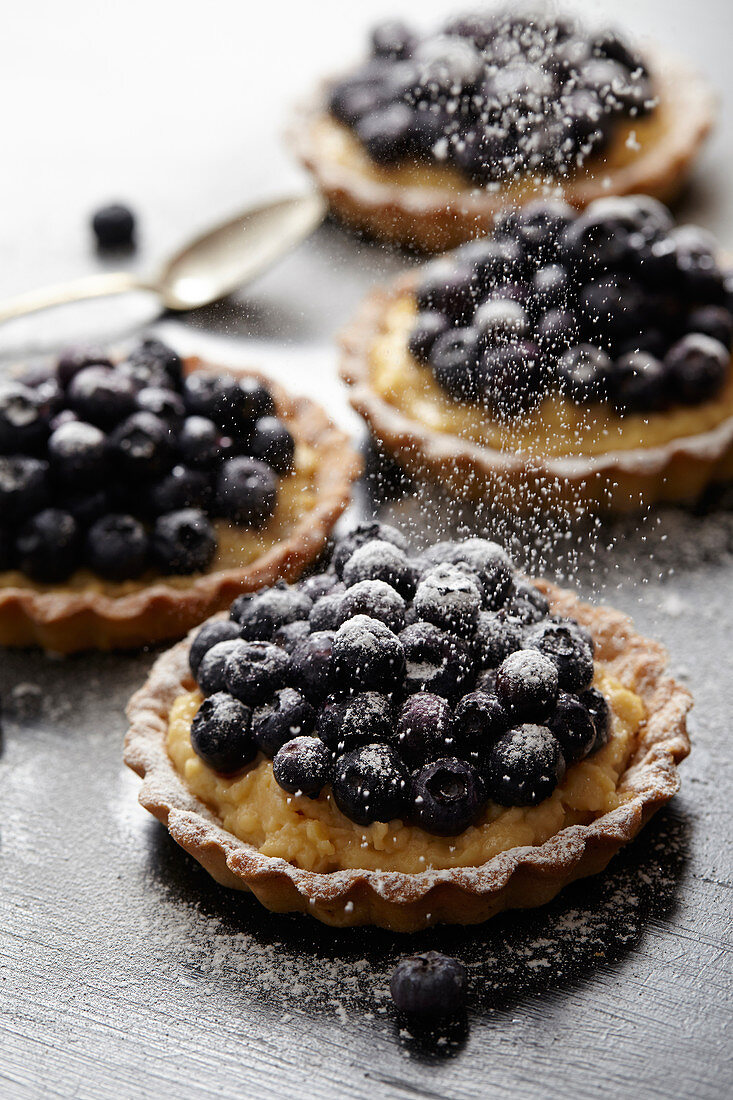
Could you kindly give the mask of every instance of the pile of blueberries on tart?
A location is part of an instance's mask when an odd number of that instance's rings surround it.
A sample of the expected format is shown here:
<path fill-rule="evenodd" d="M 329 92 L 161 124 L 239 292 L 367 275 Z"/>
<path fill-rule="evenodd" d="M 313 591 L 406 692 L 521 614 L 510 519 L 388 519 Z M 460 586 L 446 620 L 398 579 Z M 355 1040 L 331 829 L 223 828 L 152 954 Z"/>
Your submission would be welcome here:
<path fill-rule="evenodd" d="M 455 836 L 480 819 L 489 799 L 503 806 L 533 806 L 550 796 L 568 767 L 607 744 L 611 715 L 606 697 L 593 687 L 594 644 L 590 634 L 573 619 L 552 616 L 543 593 L 519 574 L 498 544 L 480 539 L 438 543 L 420 555 L 410 554 L 400 532 L 377 523 L 358 528 L 337 542 L 328 568 L 292 586 L 281 583 L 235 600 L 229 618 L 212 620 L 201 628 L 189 648 L 190 669 L 204 698 L 191 725 L 191 746 L 206 765 L 223 776 L 238 775 L 261 754 L 273 760 L 273 775 L 284 792 L 318 798 L 327 787 L 340 811 L 358 825 L 402 819 L 438 836 Z"/>
<path fill-rule="evenodd" d="M 606 404 L 618 414 L 657 412 L 676 405 L 694 406 L 714 398 L 729 376 L 733 326 L 733 277 L 720 267 L 717 244 L 708 232 L 690 225 L 675 226 L 668 209 L 654 198 L 637 196 L 596 200 L 579 214 L 562 202 L 538 201 L 497 217 L 494 233 L 426 266 L 414 291 L 418 314 L 408 341 L 412 357 L 427 365 L 444 392 L 457 401 L 482 405 L 496 417 L 519 417 L 554 392 L 579 405 Z"/>
<path fill-rule="evenodd" d="M 38 584 L 60 584 L 82 567 L 108 582 L 130 581 L 152 570 L 161 575 L 193 574 L 208 570 L 217 552 L 217 518 L 247 528 L 261 528 L 272 516 L 278 500 L 278 479 L 293 470 L 295 446 L 292 434 L 277 416 L 272 394 L 258 378 L 204 370 L 186 372 L 179 356 L 160 341 L 147 339 L 118 363 L 98 351 L 80 350 L 64 353 L 52 368 L 34 369 L 0 383 L 0 570 L 17 569 Z"/>
<path fill-rule="evenodd" d="M 646 60 L 615 31 L 590 32 L 568 17 L 541 13 L 521 14 L 511 7 L 481 14 L 451 18 L 438 33 L 420 34 L 399 21 L 379 25 L 372 34 L 370 59 L 331 87 L 328 104 L 332 117 L 352 130 L 372 161 L 387 167 L 414 160 L 453 166 L 472 184 L 482 186 L 526 173 L 558 178 L 578 168 L 588 156 L 607 147 L 617 118 L 637 119 L 654 109 L 655 91 Z"/>

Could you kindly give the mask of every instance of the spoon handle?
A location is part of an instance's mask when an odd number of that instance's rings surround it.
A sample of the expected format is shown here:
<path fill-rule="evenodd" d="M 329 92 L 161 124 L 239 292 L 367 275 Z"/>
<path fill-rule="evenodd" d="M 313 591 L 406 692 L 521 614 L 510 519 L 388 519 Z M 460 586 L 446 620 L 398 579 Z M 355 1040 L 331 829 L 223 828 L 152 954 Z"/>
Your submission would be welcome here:
<path fill-rule="evenodd" d="M 0 323 L 44 309 L 78 301 L 123 293 L 138 289 L 155 289 L 135 275 L 125 272 L 113 272 L 79 278 L 79 279 L 24 293 L 0 303 Z"/>

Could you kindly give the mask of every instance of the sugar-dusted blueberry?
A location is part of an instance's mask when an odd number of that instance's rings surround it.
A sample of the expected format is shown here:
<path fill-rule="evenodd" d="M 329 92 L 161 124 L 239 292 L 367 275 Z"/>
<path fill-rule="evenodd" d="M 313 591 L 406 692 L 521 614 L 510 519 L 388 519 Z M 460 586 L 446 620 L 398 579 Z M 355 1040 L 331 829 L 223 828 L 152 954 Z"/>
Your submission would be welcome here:
<path fill-rule="evenodd" d="M 48 463 L 42 460 L 21 455 L 15 456 L 0 456 L 0 516 L 3 522 L 13 524 L 41 509 L 49 498 L 49 470 Z"/>
<path fill-rule="evenodd" d="M 592 749 L 596 736 L 595 725 L 587 705 L 576 695 L 561 691 L 558 697 L 555 710 L 548 722 L 548 727 L 559 743 L 566 763 L 569 766 L 584 758 Z"/>
<path fill-rule="evenodd" d="M 32 516 L 19 531 L 16 542 L 16 554 L 19 568 L 34 580 L 45 583 L 56 583 L 64 580 L 73 573 L 80 563 L 81 536 L 77 522 L 71 514 L 56 508 L 47 508 Z"/>
<path fill-rule="evenodd" d="M 644 351 L 631 351 L 621 356 L 616 360 L 610 381 L 611 400 L 619 413 L 646 410 L 661 410 L 670 404 L 675 394 L 675 376 L 668 360 L 663 363 L 656 357 Z"/>
<path fill-rule="evenodd" d="M 380 580 L 392 586 L 402 597 L 409 598 L 415 592 L 415 582 L 414 571 L 405 552 L 397 546 L 380 538 L 371 540 L 360 546 L 350 555 L 343 568 L 342 577 L 347 589 L 362 580 Z"/>
<path fill-rule="evenodd" d="M 188 414 L 202 417 L 212 420 L 218 427 L 229 426 L 232 415 L 236 416 L 239 386 L 238 380 L 234 375 L 210 370 L 196 370 L 186 376 L 183 382 L 183 398 Z"/>
<path fill-rule="evenodd" d="M 556 253 L 557 243 L 564 229 L 570 224 L 574 217 L 574 212 L 569 205 L 559 200 L 536 200 L 527 204 L 517 211 L 513 221 L 513 230 L 522 246 L 530 256 L 540 259 L 546 263 L 550 262 Z"/>
<path fill-rule="evenodd" d="M 273 774 L 278 785 L 288 793 L 316 798 L 330 778 L 333 764 L 332 754 L 319 738 L 303 735 L 288 741 L 277 751 L 273 761 Z"/>
<path fill-rule="evenodd" d="M 487 787 L 490 798 L 502 805 L 513 806 L 536 805 L 552 794 L 565 773 L 565 763 L 559 743 L 546 726 L 534 724 L 523 724 L 508 731 L 494 746 L 490 754 L 486 770 Z"/>
<path fill-rule="evenodd" d="M 478 578 L 483 591 L 483 603 L 486 608 L 495 609 L 502 607 L 511 589 L 514 572 L 514 565 L 509 556 L 497 542 L 479 538 L 470 538 L 454 545 L 451 564 L 464 562 Z"/>
<path fill-rule="evenodd" d="M 78 490 L 95 488 L 104 482 L 107 472 L 107 440 L 102 430 L 91 424 L 75 420 L 60 425 L 51 435 L 48 441 L 48 455 L 54 479 L 63 486 L 74 488 Z"/>
<path fill-rule="evenodd" d="M 233 639 L 216 642 L 204 652 L 199 663 L 196 678 L 203 695 L 210 695 L 226 690 L 225 674 L 227 661 L 230 655 L 237 652 L 244 644 L 240 638 Z"/>
<path fill-rule="evenodd" d="M 131 482 L 149 480 L 160 476 L 170 468 L 173 460 L 173 446 L 171 433 L 167 425 L 152 413 L 137 412 L 125 419 L 109 436 L 110 463 L 125 481 Z"/>
<path fill-rule="evenodd" d="M 401 682 L 405 671 L 405 657 L 402 645 L 396 635 L 382 623 L 365 615 L 357 615 L 343 624 L 335 633 L 333 641 L 333 658 L 336 681 L 342 689 L 377 690 L 390 690 Z"/>
<path fill-rule="evenodd" d="M 428 362 L 431 351 L 437 339 L 445 333 L 448 327 L 448 323 L 445 317 L 439 312 L 430 310 L 419 313 L 408 339 L 408 346 L 410 353 L 420 362 L 424 363 Z"/>
<path fill-rule="evenodd" d="M 0 526 L 0 573 L 13 568 L 16 562 L 14 534 L 9 527 Z"/>
<path fill-rule="evenodd" d="M 85 560 L 91 570 L 107 580 L 120 581 L 137 578 L 143 573 L 149 562 L 149 538 L 142 523 L 133 516 L 126 514 L 110 514 L 99 519 L 88 530 L 85 543 Z"/>
<path fill-rule="evenodd" d="M 340 611 L 341 623 L 357 615 L 367 615 L 382 622 L 396 634 L 405 626 L 405 601 L 395 588 L 381 580 L 373 579 L 358 582 L 347 589 L 340 600 Z M 334 598 L 328 596 L 323 599 Z"/>
<path fill-rule="evenodd" d="M 146 337 L 128 355 L 127 364 L 139 380 L 148 379 L 147 385 L 152 385 L 156 379 L 165 379 L 168 385 L 177 390 L 181 388 L 183 375 L 183 364 L 181 358 L 175 350 L 161 340 L 151 337 Z"/>
<path fill-rule="evenodd" d="M 580 694 L 580 701 L 588 708 L 595 727 L 596 736 L 589 752 L 594 753 L 604 746 L 608 741 L 611 735 L 611 711 L 606 697 L 595 687 L 590 687 Z"/>
<path fill-rule="evenodd" d="M 278 474 L 283 475 L 289 473 L 294 469 L 295 441 L 290 431 L 281 420 L 274 416 L 265 416 L 256 421 L 247 437 L 246 445 L 247 453 L 265 463 Z"/>
<path fill-rule="evenodd" d="M 211 648 L 220 642 L 231 641 L 239 638 L 239 628 L 237 623 L 228 619 L 217 619 L 205 623 L 196 634 L 189 651 L 189 665 L 192 675 L 196 678 L 202 659 Z"/>
<path fill-rule="evenodd" d="M 452 726 L 453 745 L 451 750 L 456 756 L 480 763 L 485 761 L 491 748 L 498 738 L 506 732 L 509 726 L 509 718 L 497 695 L 490 691 L 479 689 L 464 695 L 456 705 Z"/>
<path fill-rule="evenodd" d="M 425 269 L 415 294 L 418 310 L 422 312 L 431 310 L 436 311 L 455 323 L 464 322 L 472 315 L 476 299 L 477 287 L 476 276 L 472 267 L 449 259 L 440 259 L 431 262 Z"/>
<path fill-rule="evenodd" d="M 333 589 L 314 601 L 309 616 L 310 629 L 314 631 L 331 630 L 337 630 L 347 618 L 343 608 L 343 599 L 345 588 L 340 582 L 337 588 Z"/>
<path fill-rule="evenodd" d="M 525 645 L 537 649 L 554 662 L 558 671 L 559 687 L 568 692 L 580 692 L 589 686 L 593 677 L 594 644 L 591 635 L 573 619 L 550 619 L 530 627 L 525 635 Z"/>
<path fill-rule="evenodd" d="M 92 216 L 92 228 L 99 249 L 113 249 L 131 246 L 135 231 L 135 217 L 132 211 L 127 205 L 120 203 L 113 203 L 100 208 Z"/>
<path fill-rule="evenodd" d="M 500 701 L 510 715 L 522 721 L 541 721 L 550 714 L 557 698 L 559 681 L 557 666 L 551 659 L 536 649 L 520 649 L 511 654 L 502 662 L 497 671 L 496 690 Z"/>
<path fill-rule="evenodd" d="M 425 574 L 418 585 L 413 602 L 414 611 L 424 620 L 440 628 L 463 635 L 470 635 L 476 627 L 482 602 L 482 592 L 480 583 L 467 566 L 460 564 L 447 564 L 437 565 Z"/>
<path fill-rule="evenodd" d="M 718 261 L 718 245 L 712 234 L 701 228 L 691 225 L 683 225 L 672 228 L 667 236 L 667 241 L 671 243 L 676 270 L 676 275 L 682 286 L 691 296 L 702 298 L 716 298 L 721 295 L 723 287 L 723 277 Z"/>
<path fill-rule="evenodd" d="M 397 163 L 411 153 L 412 141 L 412 126 L 414 115 L 413 109 L 404 102 L 392 102 L 366 114 L 356 123 L 355 130 L 356 135 L 365 148 L 371 160 L 379 164 L 389 166 Z"/>
<path fill-rule="evenodd" d="M 403 705 L 398 720 L 395 733 L 395 744 L 402 758 L 411 770 L 429 762 L 452 753 L 452 717 L 449 705 L 445 699 L 440 696 L 426 692 L 419 692 L 409 697 Z"/>
<path fill-rule="evenodd" d="M 412 815 L 416 823 L 427 832 L 441 836 L 457 836 L 477 820 L 486 800 L 484 785 L 478 772 L 471 764 L 456 757 L 444 757 L 427 764 L 413 775 L 411 789 Z"/>
<path fill-rule="evenodd" d="M 252 721 L 252 731 L 254 740 L 258 748 L 271 759 L 285 743 L 298 736 L 312 734 L 316 720 L 316 711 L 300 692 L 289 686 L 276 691 L 272 697 L 254 710 Z"/>
<path fill-rule="evenodd" d="M 402 551 L 407 551 L 407 539 L 395 528 L 385 524 L 371 522 L 357 527 L 337 540 L 333 553 L 331 564 L 336 576 L 333 580 L 342 578 L 345 565 L 354 552 L 367 543 L 376 540 L 390 543 Z"/>
<path fill-rule="evenodd" d="M 558 308 L 565 304 L 568 298 L 568 275 L 567 270 L 563 265 L 555 263 L 546 265 L 537 269 L 532 276 L 531 285 L 533 300 L 533 304 L 541 313 L 552 308 Z"/>
<path fill-rule="evenodd" d="M 65 389 L 74 377 L 82 370 L 89 366 L 94 365 L 111 368 L 113 363 L 101 349 L 81 346 L 82 347 L 70 347 L 63 351 L 56 362 L 56 375 L 61 386 Z"/>
<path fill-rule="evenodd" d="M 592 51 L 596 56 L 605 57 L 620 63 L 631 72 L 638 71 L 645 75 L 649 74 L 646 64 L 640 53 L 631 47 L 624 37 L 614 28 L 608 28 L 598 33 L 592 40 Z"/>
<path fill-rule="evenodd" d="M 685 403 L 695 403 L 711 398 L 720 388 L 730 367 L 730 354 L 726 346 L 716 339 L 701 333 L 693 333 L 684 336 L 673 345 L 667 353 L 664 362 L 668 372 L 672 390 L 676 397 Z"/>
<path fill-rule="evenodd" d="M 143 388 L 136 394 L 136 403 L 138 410 L 151 413 L 167 424 L 170 428 L 178 430 L 183 422 L 185 415 L 185 407 L 181 396 L 172 389 L 160 386 L 151 385 Z"/>
<path fill-rule="evenodd" d="M 343 814 L 358 824 L 367 825 L 375 821 L 387 822 L 404 816 L 407 808 L 410 782 L 408 773 L 397 752 L 392 748 L 382 743 L 372 743 L 352 750 L 339 757 L 336 762 L 332 782 L 332 791 L 336 804 Z"/>
<path fill-rule="evenodd" d="M 136 388 L 133 382 L 120 371 L 106 366 L 93 365 L 84 368 L 72 378 L 67 390 L 67 404 L 81 419 L 107 430 L 135 412 Z"/>
<path fill-rule="evenodd" d="M 280 646 L 288 653 L 292 654 L 297 645 L 309 635 L 311 631 L 309 621 L 299 620 L 294 622 L 283 625 L 276 630 L 272 640 L 275 644 Z"/>
<path fill-rule="evenodd" d="M 593 345 L 584 343 L 568 349 L 559 356 L 556 369 L 560 391 L 572 400 L 582 404 L 588 404 L 602 400 L 607 397 L 614 364 L 605 351 Z"/>
<path fill-rule="evenodd" d="M 394 742 L 395 719 L 394 706 L 388 697 L 376 691 L 366 691 L 353 694 L 328 696 L 319 713 L 317 723 L 317 734 L 332 751 L 340 754 L 357 746 L 377 742 Z"/>
<path fill-rule="evenodd" d="M 406 667 L 403 687 L 406 693 L 428 691 L 452 699 L 457 695 L 470 676 L 472 669 L 472 661 L 466 642 L 428 622 L 418 621 L 407 626 L 399 635 L 405 653 Z"/>
<path fill-rule="evenodd" d="M 227 690 L 233 695 L 249 705 L 254 705 L 263 701 L 284 685 L 290 668 L 290 656 L 282 649 L 267 641 L 244 641 L 228 657 L 225 664 L 224 677 Z"/>
<path fill-rule="evenodd" d="M 185 465 L 197 469 L 209 470 L 217 461 L 221 455 L 219 431 L 211 419 L 199 416 L 189 416 L 184 421 L 177 438 L 177 447 L 180 458 Z"/>
<path fill-rule="evenodd" d="M 539 621 L 549 613 L 549 601 L 532 582 L 518 577 L 514 582 L 514 591 L 505 606 L 507 614 L 517 619 L 525 625 Z"/>
<path fill-rule="evenodd" d="M 449 329 L 436 339 L 430 351 L 429 360 L 436 381 L 450 396 L 459 401 L 471 402 L 477 400 L 482 390 L 484 374 L 482 366 L 481 343 L 477 330 L 471 327 Z"/>
<path fill-rule="evenodd" d="M 464 1008 L 467 996 L 468 977 L 465 966 L 457 960 L 434 951 L 430 951 L 402 959 L 395 968 L 390 979 L 390 992 L 395 1005 L 400 1012 L 417 1017 L 436 1017 L 454 1015 Z"/>
<path fill-rule="evenodd" d="M 160 515 L 186 508 L 206 508 L 210 502 L 211 488 L 209 477 L 202 471 L 193 469 L 183 465 L 176 465 L 161 478 L 147 487 L 140 507 L 153 516 Z"/>
<path fill-rule="evenodd" d="M 335 678 L 333 656 L 333 647 L 334 633 L 330 631 L 314 631 L 297 643 L 291 653 L 291 671 L 293 680 L 309 699 L 320 700 L 334 690 Z"/>
<path fill-rule="evenodd" d="M 196 508 L 184 508 L 158 517 L 152 529 L 150 545 L 152 559 L 157 568 L 168 574 L 190 574 L 205 571 L 211 564 L 217 552 L 218 542 L 213 526 L 204 511 Z"/>
<path fill-rule="evenodd" d="M 721 305 L 705 305 L 693 309 L 688 315 L 685 325 L 688 332 L 703 334 L 718 341 L 729 350 L 733 344 L 733 315 L 729 309 Z"/>
<path fill-rule="evenodd" d="M 411 53 L 419 77 L 414 90 L 419 99 L 432 102 L 443 102 L 445 98 L 468 92 L 475 87 L 483 72 L 483 62 L 481 54 L 469 40 L 443 35 L 432 35 L 421 39 Z"/>
<path fill-rule="evenodd" d="M 236 610 L 232 606 L 232 613 L 236 615 L 240 624 L 242 637 L 248 640 L 270 640 L 277 629 L 285 624 L 307 618 L 313 603 L 307 594 L 283 581 L 278 581 L 273 586 L 263 588 L 238 604 Z"/>
<path fill-rule="evenodd" d="M 339 591 L 343 591 L 344 587 L 335 572 L 329 571 L 321 573 L 321 572 L 314 573 L 303 578 L 298 583 L 297 588 L 304 593 L 314 602 L 322 596 L 330 592 L 337 586 Z"/>
<path fill-rule="evenodd" d="M 479 664 L 484 668 L 496 668 L 509 654 L 523 647 L 523 637 L 522 626 L 518 620 L 506 615 L 504 611 L 496 612 L 481 611 L 471 644 Z"/>
<path fill-rule="evenodd" d="M 11 454 L 35 452 L 44 442 L 48 434 L 48 423 L 42 405 L 35 391 L 19 382 L 3 379 L 0 383 L 0 454 Z"/>
<path fill-rule="evenodd" d="M 218 473 L 215 486 L 217 507 L 221 514 L 238 524 L 259 528 L 271 518 L 277 504 L 278 492 L 276 476 L 269 466 L 259 460 L 244 456 L 240 456 L 224 461 Z"/>
<path fill-rule="evenodd" d="M 544 375 L 539 346 L 531 341 L 522 340 L 487 348 L 482 361 L 483 383 L 482 399 L 497 417 L 511 418 L 535 407 L 544 398 Z"/>
<path fill-rule="evenodd" d="M 476 330 L 481 341 L 487 345 L 524 338 L 529 332 L 529 321 L 526 311 L 520 303 L 510 299 L 490 298 L 476 309 L 472 324 Z"/>
<path fill-rule="evenodd" d="M 372 52 L 375 56 L 388 58 L 394 60 L 401 60 L 409 57 L 416 42 L 416 37 L 414 33 L 403 21 L 395 19 L 381 22 L 372 30 L 371 37 Z"/>
<path fill-rule="evenodd" d="M 192 721 L 191 730 L 191 743 L 195 752 L 209 767 L 223 775 L 233 775 L 240 771 L 255 758 L 257 750 L 251 735 L 251 709 L 225 692 L 216 692 L 203 701 Z"/>

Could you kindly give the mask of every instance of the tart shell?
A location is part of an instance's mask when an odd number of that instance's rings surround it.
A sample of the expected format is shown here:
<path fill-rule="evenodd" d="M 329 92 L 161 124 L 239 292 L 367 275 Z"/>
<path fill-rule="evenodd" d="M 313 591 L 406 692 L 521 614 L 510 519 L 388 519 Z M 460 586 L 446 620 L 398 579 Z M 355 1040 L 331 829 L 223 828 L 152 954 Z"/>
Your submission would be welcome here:
<path fill-rule="evenodd" d="M 64 654 L 87 649 L 127 649 L 179 637 L 217 611 L 229 606 L 237 594 L 274 583 L 278 579 L 294 580 L 323 551 L 333 526 L 349 502 L 352 482 L 360 475 L 362 463 L 346 436 L 335 427 L 321 407 L 305 397 L 293 396 L 259 372 L 229 369 L 230 373 L 256 377 L 270 388 L 278 410 L 295 437 L 319 450 L 315 480 L 317 503 L 301 515 L 288 535 L 246 566 L 209 572 L 196 576 L 187 587 L 174 587 L 163 578 L 129 594 L 114 597 L 95 590 L 44 591 L 22 586 L 0 587 L 0 646 L 38 646 L 50 651 Z M 186 374 L 209 365 L 195 357 L 185 361 Z"/>
<path fill-rule="evenodd" d="M 373 387 L 370 380 L 370 354 L 388 306 L 414 286 L 415 276 L 405 276 L 390 288 L 374 290 L 364 301 L 355 318 L 341 335 L 342 358 L 340 375 L 351 388 L 350 403 L 365 420 L 373 437 L 412 476 L 440 482 L 452 494 L 471 499 L 490 497 L 505 506 L 526 511 L 557 506 L 572 510 L 588 507 L 608 512 L 631 512 L 659 502 L 690 502 L 696 500 L 708 485 L 733 478 L 733 418 L 726 419 L 714 429 L 647 448 L 613 451 L 599 455 L 549 456 L 496 450 L 430 427 L 388 403 Z"/>
<path fill-rule="evenodd" d="M 681 60 L 656 55 L 652 60 L 660 101 L 672 122 L 652 145 L 628 164 L 606 168 L 601 157 L 593 159 L 572 179 L 538 191 L 528 191 L 523 200 L 507 194 L 506 189 L 488 190 L 467 186 L 464 190 L 403 185 L 371 178 L 357 167 L 338 162 L 318 132 L 317 122 L 324 117 L 325 94 L 300 113 L 289 134 L 290 143 L 302 163 L 312 173 L 332 212 L 349 227 L 381 240 L 428 252 L 442 252 L 491 231 L 496 213 L 509 203 L 553 194 L 580 208 L 603 196 L 645 193 L 667 203 L 679 193 L 685 182 L 693 161 L 713 124 L 716 100 L 705 82 Z"/>
<path fill-rule="evenodd" d="M 480 866 L 410 874 L 356 870 L 316 873 L 303 871 L 282 859 L 266 856 L 223 829 L 216 816 L 187 789 L 168 756 L 166 745 L 169 710 L 178 695 L 195 687 L 188 668 L 189 637 L 159 658 L 144 686 L 132 697 L 127 710 L 130 724 L 125 743 L 125 762 L 144 780 L 138 800 L 167 827 L 172 837 L 223 886 L 251 891 L 266 908 L 278 912 L 300 911 L 332 926 L 374 925 L 400 932 L 411 932 L 439 923 L 476 924 L 506 909 L 534 907 L 548 902 L 568 883 L 603 870 L 616 852 L 633 838 L 656 811 L 675 794 L 679 786 L 677 765 L 690 751 L 685 719 L 692 702 L 689 693 L 666 673 L 667 655 L 662 646 L 637 634 L 630 619 L 614 610 L 582 604 L 573 594 L 541 580 L 536 584 L 549 598 L 554 612 L 575 618 L 593 633 L 597 655 L 612 675 L 642 698 L 646 713 L 635 752 L 618 785 L 626 800 L 617 808 L 587 825 L 568 826 L 542 845 L 512 848 Z"/>

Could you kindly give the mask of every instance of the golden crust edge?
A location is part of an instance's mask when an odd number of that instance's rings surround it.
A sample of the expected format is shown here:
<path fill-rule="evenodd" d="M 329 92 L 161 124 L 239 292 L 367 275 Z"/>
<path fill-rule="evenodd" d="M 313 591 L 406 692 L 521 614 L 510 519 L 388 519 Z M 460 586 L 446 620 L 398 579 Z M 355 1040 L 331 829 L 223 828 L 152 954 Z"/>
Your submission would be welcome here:
<path fill-rule="evenodd" d="M 366 422 L 374 438 L 414 477 L 437 481 L 459 494 L 478 499 L 489 491 L 495 499 L 524 510 L 561 504 L 576 509 L 591 503 L 606 512 L 635 511 L 650 504 L 665 501 L 693 501 L 708 484 L 733 476 L 733 416 L 705 433 L 678 438 L 651 448 L 614 451 L 592 456 L 529 456 L 499 451 L 428 427 L 387 402 L 372 387 L 369 375 L 369 356 L 387 307 L 415 283 L 414 273 L 397 279 L 389 288 L 376 288 L 365 298 L 353 320 L 341 331 L 341 377 L 350 387 L 350 403 Z"/>
<path fill-rule="evenodd" d="M 473 192 L 461 195 L 439 190 L 402 187 L 373 180 L 336 162 L 325 153 L 313 136 L 312 124 L 322 113 L 323 93 L 299 112 L 288 132 L 288 141 L 301 163 L 312 175 L 333 212 L 345 224 L 378 239 L 427 252 L 441 252 L 489 231 L 496 213 L 505 205 L 500 192 L 478 195 Z M 682 189 L 698 151 L 711 130 L 715 116 L 716 97 L 702 78 L 686 62 L 656 52 L 651 57 L 668 106 L 676 119 L 674 128 L 637 160 L 613 170 L 587 176 L 564 187 L 559 180 L 556 192 L 577 208 L 603 196 L 645 193 L 666 202 L 671 201 Z"/>
<path fill-rule="evenodd" d="M 95 592 L 41 592 L 21 587 L 0 588 L 0 644 L 8 646 L 38 645 L 49 651 L 66 654 L 87 649 L 128 649 L 180 636 L 229 603 L 239 594 L 282 579 L 294 580 L 324 549 L 332 528 L 350 501 L 352 482 L 361 474 L 362 464 L 347 435 L 335 426 L 322 407 L 307 397 L 291 395 L 285 388 L 256 370 L 228 368 L 234 374 L 256 377 L 267 384 L 296 437 L 319 447 L 316 479 L 317 503 L 302 515 L 290 534 L 244 568 L 221 570 L 201 575 L 189 588 L 177 588 L 160 581 L 126 596 L 114 597 Z M 187 373 L 210 365 L 193 356 L 184 361 Z"/>
<path fill-rule="evenodd" d="M 193 686 L 186 660 L 191 638 L 181 642 L 159 658 L 142 688 L 130 700 L 127 710 L 129 724 L 124 753 L 125 763 L 143 779 L 139 802 L 169 828 L 170 835 L 223 886 L 252 891 L 265 907 L 276 912 L 300 911 L 332 926 L 374 925 L 400 932 L 411 932 L 439 923 L 477 924 L 506 909 L 532 907 L 546 903 L 571 881 L 599 872 L 679 788 L 678 764 L 691 751 L 685 720 L 692 703 L 690 693 L 667 673 L 667 653 L 661 645 L 637 634 L 629 617 L 611 609 L 582 603 L 574 594 L 545 581 L 536 582 L 558 612 L 576 617 L 595 637 L 598 658 L 606 663 L 610 673 L 641 697 L 647 710 L 637 749 L 619 783 L 627 801 L 590 824 L 567 827 L 542 845 L 510 849 L 477 868 L 458 868 L 414 874 L 352 870 L 318 874 L 301 870 L 283 860 L 265 856 L 224 830 L 215 816 L 185 786 L 166 752 L 169 709 L 176 697 Z"/>

